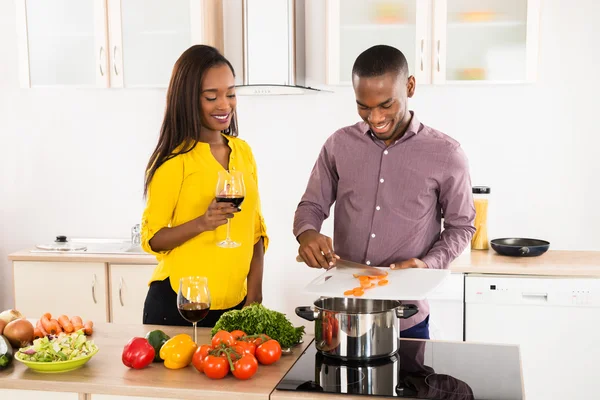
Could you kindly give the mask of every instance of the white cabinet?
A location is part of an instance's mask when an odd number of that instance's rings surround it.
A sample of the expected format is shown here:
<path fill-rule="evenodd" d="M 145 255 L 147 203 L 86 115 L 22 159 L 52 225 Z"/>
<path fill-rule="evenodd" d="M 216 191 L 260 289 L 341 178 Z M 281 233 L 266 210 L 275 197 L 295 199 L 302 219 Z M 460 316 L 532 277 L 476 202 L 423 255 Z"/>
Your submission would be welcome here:
<path fill-rule="evenodd" d="M 399 48 L 405 55 L 409 65 L 409 72 L 416 77 L 417 83 L 485 82 L 500 83 L 530 82 L 535 80 L 538 54 L 538 37 L 541 0 L 325 0 L 306 0 L 307 28 L 307 81 L 311 84 L 346 85 L 351 83 L 351 70 L 356 57 L 367 48 L 377 44 L 386 44 Z"/>
<path fill-rule="evenodd" d="M 79 400 L 80 398 L 79 393 L 55 392 L 41 391 L 19 390 L 4 389 L 0 389 L 0 399 L 5 399 L 10 400 L 14 399 L 25 400 Z"/>
<path fill-rule="evenodd" d="M 18 37 L 19 42 L 20 80 L 22 87 L 64 86 L 87 87 L 107 87 L 109 82 L 107 46 L 107 33 L 105 28 L 106 14 L 106 3 L 102 0 L 16 0 Z"/>
<path fill-rule="evenodd" d="M 151 0 L 17 0 L 17 25 L 19 32 L 20 81 L 22 87 L 59 86 L 84 87 L 167 87 L 174 63 L 184 50 L 194 44 L 202 43 L 204 30 L 203 9 L 206 5 L 200 0 L 177 0 L 173 1 Z"/>
<path fill-rule="evenodd" d="M 109 264 L 110 286 L 111 322 L 127 324 L 142 323 L 143 308 L 145 299 L 148 291 L 148 283 L 156 266 L 154 265 L 129 265 Z"/>
<path fill-rule="evenodd" d="M 436 340 L 463 341 L 464 331 L 464 274 L 460 273 L 452 273 L 436 290 L 428 295 L 427 299 L 430 306 L 430 316 L 429 320 L 430 328 L 430 339 Z"/>
<path fill-rule="evenodd" d="M 597 399 L 597 382 L 598 374 L 597 363 L 600 358 L 600 348 L 597 344 L 598 332 L 600 325 L 600 279 L 548 278 L 494 276 L 477 276 L 469 275 L 466 279 L 465 299 L 466 303 L 465 328 L 465 341 L 505 344 L 516 344 L 520 346 L 526 396 L 527 400 L 580 399 Z"/>
<path fill-rule="evenodd" d="M 14 271 L 15 307 L 27 317 L 35 319 L 40 318 L 44 313 L 49 312 L 54 316 L 65 314 L 69 316 L 79 315 L 84 321 L 89 320 L 96 322 L 108 322 L 107 281 L 105 263 L 100 263 L 16 261 L 13 263 Z"/>

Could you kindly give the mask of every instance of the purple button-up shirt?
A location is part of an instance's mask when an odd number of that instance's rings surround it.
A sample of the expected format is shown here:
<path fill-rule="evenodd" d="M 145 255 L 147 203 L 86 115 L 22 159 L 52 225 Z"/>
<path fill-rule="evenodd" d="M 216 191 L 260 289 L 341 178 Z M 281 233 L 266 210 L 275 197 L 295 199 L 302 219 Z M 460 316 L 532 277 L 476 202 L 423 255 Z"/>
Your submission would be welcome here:
<path fill-rule="evenodd" d="M 340 129 L 328 138 L 313 169 L 304 195 L 296 211 L 294 222 L 294 233 L 296 237 L 308 229 L 320 230 L 323 222 L 329 215 L 331 205 L 335 202 L 334 233 L 333 241 L 335 252 L 344 259 L 376 266 L 386 266 L 412 258 L 419 258 L 430 268 L 446 268 L 467 246 L 475 230 L 474 225 L 475 212 L 467 159 L 458 142 L 446 135 L 419 122 L 412 111 L 412 119 L 404 135 L 389 147 L 372 135 L 367 124 L 363 122 Z M 428 301 L 416 301 L 419 311 L 415 316 L 401 321 L 401 330 L 407 329 L 423 321 L 429 314 Z M 440 230 L 443 209 L 444 231 Z"/>

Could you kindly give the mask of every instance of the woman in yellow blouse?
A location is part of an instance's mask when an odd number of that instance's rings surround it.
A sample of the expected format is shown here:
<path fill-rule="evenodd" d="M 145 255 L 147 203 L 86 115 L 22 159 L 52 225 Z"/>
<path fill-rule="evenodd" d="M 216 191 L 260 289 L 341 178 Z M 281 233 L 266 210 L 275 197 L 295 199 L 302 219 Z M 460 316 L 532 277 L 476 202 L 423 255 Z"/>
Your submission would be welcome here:
<path fill-rule="evenodd" d="M 248 144 L 237 137 L 235 82 L 233 67 L 217 50 L 209 46 L 195 45 L 184 52 L 175 64 L 167 94 L 166 110 L 157 146 L 149 161 L 146 172 L 145 191 L 147 202 L 142 221 L 142 245 L 145 251 L 155 254 L 159 263 L 152 276 L 144 307 L 143 322 L 147 324 L 174 325 L 190 325 L 178 312 L 176 299 L 180 278 L 186 276 L 207 276 L 211 299 L 211 312 L 197 326 L 213 326 L 225 311 L 262 301 L 263 255 L 269 241 L 260 208 L 255 160 Z M 215 203 L 215 193 L 219 171 L 234 170 L 243 172 L 246 189 L 245 199 L 240 210 L 229 203 Z M 231 238 L 242 245 L 236 248 L 221 248 L 216 244 L 226 236 L 225 223 L 231 218 Z"/>

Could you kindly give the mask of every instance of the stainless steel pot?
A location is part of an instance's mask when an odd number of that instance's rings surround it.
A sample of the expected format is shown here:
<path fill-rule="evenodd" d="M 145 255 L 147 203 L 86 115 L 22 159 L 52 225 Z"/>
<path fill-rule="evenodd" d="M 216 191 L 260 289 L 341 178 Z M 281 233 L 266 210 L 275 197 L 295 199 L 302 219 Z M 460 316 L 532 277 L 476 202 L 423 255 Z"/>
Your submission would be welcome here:
<path fill-rule="evenodd" d="M 397 352 L 399 346 L 400 318 L 407 318 L 417 313 L 419 309 L 414 305 L 403 305 L 400 301 L 392 300 L 379 300 L 348 298 L 322 298 L 314 302 L 314 307 L 297 307 L 295 311 L 297 315 L 309 321 L 315 321 L 315 343 L 317 350 L 328 356 L 352 360 L 363 360 L 391 356 Z"/>

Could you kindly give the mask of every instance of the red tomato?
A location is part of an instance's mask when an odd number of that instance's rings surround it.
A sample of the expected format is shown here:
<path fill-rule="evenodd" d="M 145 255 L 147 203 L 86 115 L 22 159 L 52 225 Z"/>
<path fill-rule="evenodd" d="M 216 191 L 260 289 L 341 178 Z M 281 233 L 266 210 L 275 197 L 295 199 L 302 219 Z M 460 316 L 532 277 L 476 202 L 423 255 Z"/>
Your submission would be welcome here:
<path fill-rule="evenodd" d="M 198 347 L 194 354 L 192 359 L 192 363 L 196 369 L 200 372 L 203 372 L 203 362 L 206 357 L 207 357 L 209 352 L 212 348 L 210 345 L 205 345 Z"/>
<path fill-rule="evenodd" d="M 249 354 L 245 354 L 241 359 L 237 360 L 234 364 L 234 369 L 232 372 L 234 376 L 238 379 L 245 380 L 251 378 L 257 371 L 258 367 L 258 363 L 256 359 L 253 355 Z"/>
<path fill-rule="evenodd" d="M 254 338 L 252 341 L 253 344 L 258 347 L 259 346 L 263 343 L 272 339 L 268 336 L 263 334 L 258 337 Z"/>
<path fill-rule="evenodd" d="M 235 340 L 237 340 L 242 337 L 246 336 L 246 333 L 240 330 L 235 330 L 231 332 L 231 334 Z"/>
<path fill-rule="evenodd" d="M 256 357 L 259 362 L 264 365 L 268 365 L 273 363 L 279 360 L 281 356 L 282 352 L 280 344 L 275 340 L 270 339 L 256 348 Z"/>
<path fill-rule="evenodd" d="M 234 347 L 235 351 L 241 354 L 250 354 L 254 356 L 255 355 L 256 347 L 253 343 L 249 342 L 242 341 L 238 341 Z"/>
<path fill-rule="evenodd" d="M 204 373 L 206 376 L 212 379 L 221 379 L 227 376 L 229 369 L 229 364 L 226 358 L 209 355 L 204 359 L 202 364 Z"/>
<path fill-rule="evenodd" d="M 228 332 L 224 330 L 221 330 L 216 333 L 213 337 L 211 342 L 213 347 L 214 348 L 218 347 L 222 342 L 228 346 L 232 346 L 235 342 L 235 340 L 232 335 Z"/>

